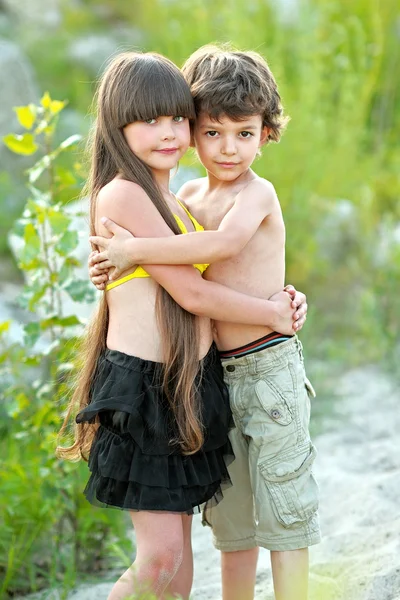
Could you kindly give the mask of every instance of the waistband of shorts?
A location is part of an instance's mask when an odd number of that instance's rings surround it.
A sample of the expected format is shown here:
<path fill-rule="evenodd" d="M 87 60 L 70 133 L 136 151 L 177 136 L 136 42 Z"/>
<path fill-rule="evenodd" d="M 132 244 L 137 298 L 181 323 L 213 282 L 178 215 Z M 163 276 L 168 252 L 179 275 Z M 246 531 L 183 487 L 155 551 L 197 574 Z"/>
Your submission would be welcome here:
<path fill-rule="evenodd" d="M 143 373 L 155 373 L 160 371 L 163 367 L 163 363 L 144 359 L 124 353 L 120 351 L 106 348 L 102 356 L 106 360 L 123 368 Z M 210 368 L 219 361 L 218 352 L 214 342 L 210 347 L 206 355 L 199 362 L 205 370 Z"/>
<path fill-rule="evenodd" d="M 221 359 L 222 364 L 224 371 L 224 375 L 229 379 L 235 379 L 247 375 L 255 375 L 266 368 L 273 368 L 279 366 L 289 358 L 298 358 L 303 362 L 303 356 L 301 340 L 295 335 L 288 340 L 272 347 L 244 356 L 236 358 Z"/>

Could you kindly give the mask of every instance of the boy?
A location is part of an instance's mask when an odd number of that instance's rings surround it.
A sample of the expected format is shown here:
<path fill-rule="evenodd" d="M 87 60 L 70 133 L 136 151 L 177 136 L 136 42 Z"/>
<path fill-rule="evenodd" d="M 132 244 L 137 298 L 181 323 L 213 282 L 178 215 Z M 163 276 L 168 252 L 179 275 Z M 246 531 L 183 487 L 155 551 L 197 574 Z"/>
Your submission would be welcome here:
<path fill-rule="evenodd" d="M 259 545 L 270 550 L 276 600 L 306 600 L 308 584 L 308 546 L 319 542 L 317 486 L 311 472 L 315 451 L 309 436 L 309 396 L 315 394 L 305 375 L 300 341 L 295 337 L 283 336 L 264 327 L 215 322 L 215 337 L 220 353 L 236 426 L 232 433 L 231 440 L 236 458 L 230 469 L 233 485 L 216 508 L 205 507 L 204 519 L 213 529 L 215 546 L 222 551 L 222 580 L 224 600 L 251 600 L 254 596 L 255 576 Z M 195 218 L 204 226 L 207 231 L 166 238 L 136 239 L 108 220 L 106 226 L 114 235 L 111 241 L 96 237 L 92 242 L 108 249 L 108 253 L 99 254 L 94 262 L 109 257 L 104 266 L 117 265 L 113 277 L 133 264 L 176 264 L 211 263 L 205 274 L 206 278 L 252 295 L 267 298 L 284 286 L 284 255 L 285 233 L 280 206 L 272 184 L 256 175 L 250 168 L 261 146 L 271 140 L 278 141 L 285 122 L 275 80 L 264 59 L 254 52 L 227 51 L 208 45 L 194 53 L 182 68 L 192 91 L 197 115 L 193 139 L 200 160 L 207 171 L 207 177 L 188 182 L 181 188 L 179 195 Z"/>

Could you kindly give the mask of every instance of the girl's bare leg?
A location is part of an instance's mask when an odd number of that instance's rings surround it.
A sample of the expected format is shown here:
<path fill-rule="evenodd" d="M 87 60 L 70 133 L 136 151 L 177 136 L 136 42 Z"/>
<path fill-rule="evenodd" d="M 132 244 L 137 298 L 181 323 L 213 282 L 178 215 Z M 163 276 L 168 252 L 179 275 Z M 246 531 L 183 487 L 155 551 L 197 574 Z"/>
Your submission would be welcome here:
<path fill-rule="evenodd" d="M 183 557 L 181 565 L 165 592 L 165 599 L 180 597 L 184 600 L 189 600 L 193 579 L 193 557 L 191 540 L 192 516 L 186 515 L 182 515 L 183 543 Z"/>
<path fill-rule="evenodd" d="M 134 563 L 121 577 L 112 588 L 108 600 L 124 600 L 134 594 L 150 593 L 161 600 L 165 591 L 178 571 L 182 563 L 184 542 L 182 519 L 182 515 L 178 514 L 148 511 L 130 512 L 136 534 L 137 550 L 136 559 Z"/>

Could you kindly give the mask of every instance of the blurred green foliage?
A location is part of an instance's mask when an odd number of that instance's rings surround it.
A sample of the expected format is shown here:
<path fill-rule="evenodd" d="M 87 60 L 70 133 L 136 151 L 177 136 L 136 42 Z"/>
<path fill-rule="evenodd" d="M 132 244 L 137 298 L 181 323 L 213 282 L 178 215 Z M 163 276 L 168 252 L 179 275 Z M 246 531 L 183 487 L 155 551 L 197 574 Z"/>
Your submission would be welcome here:
<path fill-rule="evenodd" d="M 63 24 L 47 33 L 46 44 L 37 43 L 40 32 L 33 29 L 21 35 L 21 43 L 35 67 L 39 84 L 70 100 L 69 109 L 86 115 L 91 102 L 96 80 L 107 55 L 126 49 L 154 50 L 166 55 L 180 65 L 198 46 L 214 41 L 229 41 L 241 48 L 258 50 L 266 57 L 278 81 L 285 108 L 292 119 L 280 145 L 268 147 L 255 166 L 258 173 L 274 182 L 282 204 L 287 228 L 287 280 L 306 291 L 310 300 L 309 324 L 302 334 L 310 353 L 356 364 L 388 358 L 395 365 L 399 357 L 397 305 L 396 299 L 399 289 L 400 151 L 397 141 L 400 128 L 400 72 L 395 68 L 399 60 L 398 26 L 400 10 L 396 1 L 359 0 L 350 4 L 345 0 L 305 0 L 276 2 L 233 0 L 194 0 L 189 3 L 172 0 L 127 3 L 123 0 L 89 0 L 73 3 L 60 0 Z M 84 134 L 91 120 L 87 119 L 80 124 Z M 191 162 L 201 170 L 192 153 Z"/>
<path fill-rule="evenodd" d="M 28 281 L 19 299 L 20 305 L 32 314 L 25 327 L 22 343 L 7 342 L 8 322 L 0 326 L 0 403 L 1 418 L 0 441 L 0 482 L 2 494 L 2 510 L 0 518 L 0 597 L 64 583 L 66 588 L 74 583 L 78 572 L 95 570 L 107 564 L 105 558 L 114 540 L 119 536 L 119 554 L 131 547 L 124 536 L 122 513 L 94 511 L 82 494 L 88 467 L 59 461 L 55 457 L 56 434 L 61 424 L 61 415 L 74 380 L 74 360 L 83 323 L 75 314 L 65 314 L 65 301 L 68 297 L 76 302 L 94 301 L 94 289 L 88 281 L 76 279 L 76 267 L 81 265 L 72 254 L 78 243 L 78 233 L 73 227 L 72 217 L 65 209 L 66 200 L 75 194 L 81 182 L 80 166 L 60 167 L 58 160 L 79 142 L 80 136 L 74 135 L 55 146 L 54 140 L 59 114 L 64 108 L 66 102 L 54 101 L 46 92 L 38 105 L 16 107 L 19 122 L 25 131 L 22 135 L 9 134 L 3 139 L 7 146 L 16 154 L 33 155 L 43 147 L 42 155 L 27 172 L 29 196 L 22 217 L 15 225 L 13 233 L 21 241 L 18 255 L 19 267 L 25 274 Z"/>

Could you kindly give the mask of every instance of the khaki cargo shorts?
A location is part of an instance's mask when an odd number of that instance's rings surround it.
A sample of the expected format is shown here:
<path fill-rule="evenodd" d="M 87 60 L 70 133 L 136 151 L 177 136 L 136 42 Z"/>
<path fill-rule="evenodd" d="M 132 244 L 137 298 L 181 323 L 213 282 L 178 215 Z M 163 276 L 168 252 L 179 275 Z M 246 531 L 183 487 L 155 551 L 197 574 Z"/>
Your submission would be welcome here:
<path fill-rule="evenodd" d="M 277 551 L 293 550 L 307 547 L 321 541 L 317 511 L 318 505 L 318 488 L 312 473 L 312 467 L 316 453 L 309 434 L 310 399 L 315 393 L 305 374 L 301 342 L 295 337 L 278 345 L 241 358 L 222 360 L 225 380 L 229 388 L 231 406 L 236 426 L 229 434 L 236 458 L 228 469 L 234 486 L 225 491 L 223 501 L 211 508 L 206 505 L 203 514 L 203 523 L 212 526 L 215 547 L 223 551 L 235 551 L 248 549 L 258 546 Z"/>

